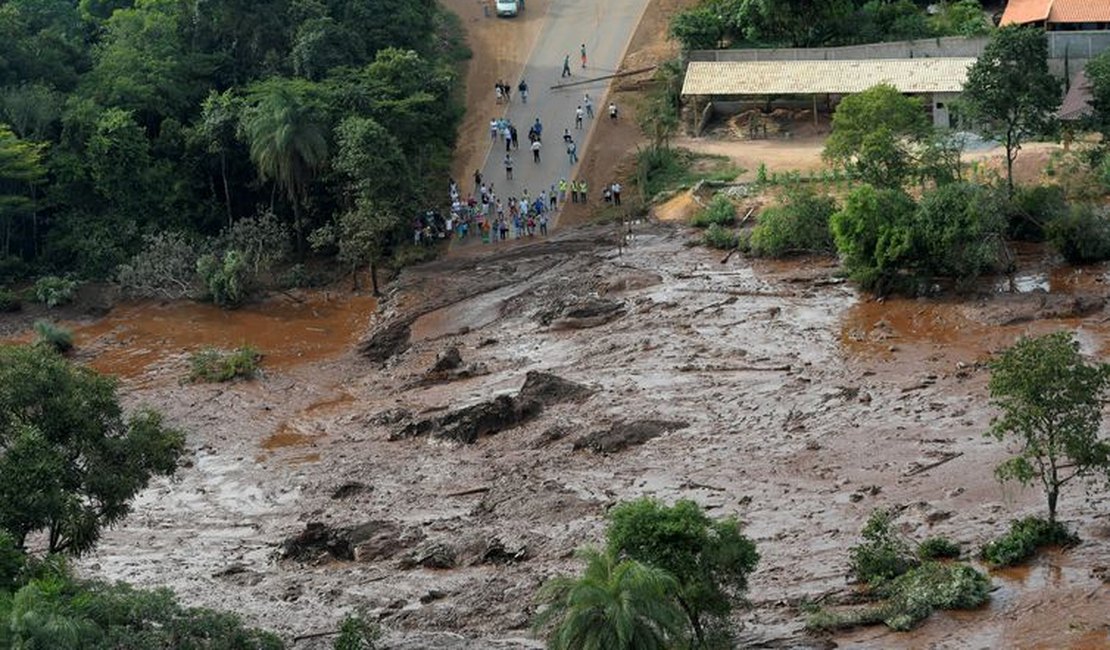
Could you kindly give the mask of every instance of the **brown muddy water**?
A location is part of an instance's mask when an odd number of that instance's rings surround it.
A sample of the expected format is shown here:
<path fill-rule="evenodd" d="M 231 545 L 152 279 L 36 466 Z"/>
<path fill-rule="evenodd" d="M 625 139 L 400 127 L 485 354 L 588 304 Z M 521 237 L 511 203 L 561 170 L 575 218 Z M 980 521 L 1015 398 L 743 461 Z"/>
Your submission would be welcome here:
<path fill-rule="evenodd" d="M 139 378 L 150 368 L 162 361 L 208 347 L 228 349 L 250 344 L 263 355 L 263 370 L 282 370 L 334 358 L 346 353 L 365 330 L 377 305 L 372 296 L 324 292 L 307 293 L 300 302 L 282 296 L 234 310 L 225 310 L 210 304 L 184 301 L 161 304 L 137 303 L 116 306 L 104 317 L 92 323 L 73 325 L 77 348 L 93 350 L 89 364 L 99 371 L 128 379 Z"/>

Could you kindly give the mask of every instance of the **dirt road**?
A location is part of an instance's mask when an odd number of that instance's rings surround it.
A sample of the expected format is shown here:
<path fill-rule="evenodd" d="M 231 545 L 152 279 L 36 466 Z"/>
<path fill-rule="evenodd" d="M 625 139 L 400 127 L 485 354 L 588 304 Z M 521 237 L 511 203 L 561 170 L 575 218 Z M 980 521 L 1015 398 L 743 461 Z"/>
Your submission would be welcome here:
<path fill-rule="evenodd" d="M 566 89 L 551 89 L 556 85 L 608 75 L 616 71 L 648 0 L 624 0 L 609 2 L 596 2 L 592 0 L 549 0 L 532 52 L 525 55 L 522 76 L 530 86 L 530 97 L 526 105 L 516 89 L 521 77 L 509 77 L 504 80 L 513 87 L 512 102 L 490 117 L 505 117 L 518 127 L 520 149 L 510 153 L 514 161 L 514 179 L 508 181 L 504 164 L 505 149 L 504 140 L 491 138 L 488 129 L 484 137 L 489 141 L 489 152 L 482 167 L 485 178 L 493 183 L 499 197 L 519 196 L 527 188 L 532 198 L 562 178 L 575 178 L 577 165 L 572 165 L 561 136 L 567 128 L 577 144 L 579 158 L 584 156 L 589 133 L 594 128 L 604 128 L 607 120 L 603 103 L 609 84 L 608 80 L 580 84 Z M 539 163 L 534 163 L 527 136 L 529 128 L 538 118 L 544 129 Z M 595 118 L 584 118 L 582 128 L 576 128 L 575 112 L 588 92 L 593 103 Z M 572 76 L 562 77 L 563 61 L 568 56 Z M 580 59 L 580 47 L 585 44 L 588 64 L 583 69 Z M 539 10 L 530 3 L 524 13 Z M 488 90 L 491 102 L 495 92 L 491 86 Z"/>

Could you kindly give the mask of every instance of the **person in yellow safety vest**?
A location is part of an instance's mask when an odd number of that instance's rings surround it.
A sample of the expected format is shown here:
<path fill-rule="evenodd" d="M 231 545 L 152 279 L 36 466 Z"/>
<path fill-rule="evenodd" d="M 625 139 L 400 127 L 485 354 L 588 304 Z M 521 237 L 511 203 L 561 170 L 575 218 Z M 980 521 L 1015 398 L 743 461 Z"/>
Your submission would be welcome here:
<path fill-rule="evenodd" d="M 559 199 L 559 203 L 566 203 L 567 183 L 565 178 L 561 178 L 558 183 Z"/>
<path fill-rule="evenodd" d="M 586 179 L 581 179 L 579 186 L 579 191 L 580 199 L 582 203 L 586 203 L 587 199 L 587 193 L 588 187 Z"/>

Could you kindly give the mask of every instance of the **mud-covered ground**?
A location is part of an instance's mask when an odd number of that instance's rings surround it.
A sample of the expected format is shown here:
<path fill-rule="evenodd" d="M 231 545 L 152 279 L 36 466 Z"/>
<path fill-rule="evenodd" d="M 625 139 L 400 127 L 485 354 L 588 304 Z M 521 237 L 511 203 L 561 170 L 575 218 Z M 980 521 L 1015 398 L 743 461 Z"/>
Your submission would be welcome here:
<path fill-rule="evenodd" d="M 267 319 L 265 306 L 235 317 L 245 339 L 256 333 L 278 358 L 259 381 L 228 385 L 181 385 L 185 349 L 197 342 L 172 333 L 197 321 L 180 312 L 155 327 L 139 307 L 120 308 L 78 332 L 84 360 L 119 359 L 125 350 L 164 347 L 163 355 L 141 356 L 124 384 L 128 403 L 153 403 L 189 433 L 189 464 L 139 497 L 132 515 L 79 565 L 86 574 L 175 589 L 189 603 L 230 609 L 289 638 L 332 630 L 344 612 L 358 608 L 381 620 L 397 648 L 530 647 L 531 596 L 546 577 L 576 568 L 572 550 L 601 539 L 607 507 L 635 496 L 694 499 L 716 516 L 739 515 L 763 556 L 750 588 L 751 609 L 736 616 L 744 646 L 823 647 L 830 642 L 804 634 L 800 602 L 845 589 L 846 551 L 874 507 L 898 507 L 900 524 L 913 536 L 946 534 L 972 551 L 1015 518 L 1042 508 L 1038 493 L 999 487 L 990 472 L 1005 450 L 982 436 L 990 420 L 982 360 L 1023 333 L 1075 328 L 1088 351 L 1101 356 L 1108 341 L 1104 268 L 1049 272 L 1015 278 L 1016 293 L 1001 292 L 987 281 L 979 298 L 866 302 L 838 278 L 831 259 L 762 263 L 686 246 L 690 234 L 680 227 L 643 223 L 619 246 L 611 227 L 567 229 L 544 241 L 473 248 L 403 274 L 374 316 L 367 297 L 314 296 L 303 318 Z M 1065 494 L 1061 513 L 1085 539 L 1078 548 L 1045 557 L 1028 570 L 997 573 L 993 604 L 979 612 L 940 615 L 908 635 L 865 629 L 834 639 L 847 647 L 1106 647 L 1108 517 L 1106 490 Z M 322 335 L 332 346 L 311 348 L 299 362 L 279 350 L 298 332 Z M 1052 265 L 1031 250 L 1024 261 L 1047 269 Z"/>

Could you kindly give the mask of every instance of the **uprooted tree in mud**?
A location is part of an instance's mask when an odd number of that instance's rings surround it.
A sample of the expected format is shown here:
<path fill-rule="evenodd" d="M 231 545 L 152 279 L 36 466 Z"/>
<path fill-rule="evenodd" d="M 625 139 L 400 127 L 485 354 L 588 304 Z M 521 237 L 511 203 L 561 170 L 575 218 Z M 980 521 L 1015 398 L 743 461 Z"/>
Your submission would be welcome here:
<path fill-rule="evenodd" d="M 734 605 L 742 601 L 747 585 L 747 578 L 760 558 L 753 543 L 741 533 L 740 524 L 735 518 L 713 520 L 693 501 L 681 500 L 669 507 L 653 499 L 643 498 L 616 506 L 610 514 L 606 552 L 588 551 L 581 554 L 588 564 L 583 578 L 556 577 L 541 590 L 540 600 L 544 605 L 537 618 L 537 629 L 550 628 L 549 641 L 553 648 L 616 648 L 679 647 L 702 648 L 731 647 L 728 617 Z"/>
<path fill-rule="evenodd" d="M 16 547 L 23 551 L 31 534 L 45 531 L 44 550 L 50 553 L 80 554 L 93 548 L 102 530 L 127 515 L 130 500 L 155 476 L 172 474 L 183 449 L 184 435 L 164 424 L 159 413 L 144 409 L 125 417 L 116 392 L 116 381 L 83 367 L 73 365 L 51 350 L 41 346 L 0 346 L 0 530 L 10 535 Z"/>
<path fill-rule="evenodd" d="M 989 388 L 993 404 L 1000 409 L 1001 415 L 995 419 L 988 435 L 1000 440 L 1012 440 L 1018 444 L 1017 454 L 997 467 L 996 476 L 1002 481 L 1014 480 L 1024 485 L 1040 482 L 1047 501 L 1049 525 L 1055 525 L 1058 500 L 1062 488 L 1076 479 L 1093 474 L 1104 474 L 1110 478 L 1110 442 L 1098 435 L 1102 419 L 1102 404 L 1110 387 L 1110 364 L 1088 363 L 1081 356 L 1078 344 L 1070 332 L 1056 332 L 1045 336 L 1022 339 L 992 362 Z"/>

